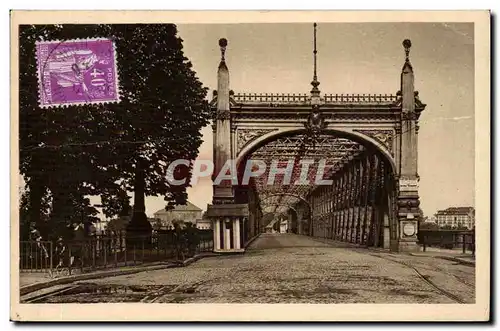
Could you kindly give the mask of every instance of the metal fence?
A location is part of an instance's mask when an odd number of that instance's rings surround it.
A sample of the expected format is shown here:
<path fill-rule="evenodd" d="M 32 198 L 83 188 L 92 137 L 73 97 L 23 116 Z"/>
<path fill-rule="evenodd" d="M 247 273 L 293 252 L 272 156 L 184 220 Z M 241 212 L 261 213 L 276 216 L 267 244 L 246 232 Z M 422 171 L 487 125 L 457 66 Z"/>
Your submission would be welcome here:
<path fill-rule="evenodd" d="M 444 249 L 461 249 L 463 254 L 469 254 L 467 253 L 475 254 L 475 231 L 471 230 L 467 231 L 455 230 L 420 230 L 418 234 L 419 242 L 422 246 L 424 251 L 426 251 L 427 247 L 436 247 Z"/>
<path fill-rule="evenodd" d="M 198 242 L 189 244 L 184 240 L 179 240 L 179 234 L 172 230 L 153 232 L 152 236 L 126 236 L 125 232 L 91 236 L 83 240 L 71 240 L 59 242 L 43 241 L 20 241 L 20 272 L 61 272 L 69 274 L 92 271 L 102 269 L 132 266 L 147 263 L 169 261 L 186 258 L 201 252 L 209 252 L 213 250 L 213 236 L 211 230 L 197 230 L 189 240 L 194 240 Z"/>
<path fill-rule="evenodd" d="M 19 259 L 21 271 L 42 272 L 48 272 L 52 269 L 53 263 L 53 247 L 52 242 L 48 241 L 20 241 L 20 255 Z"/>

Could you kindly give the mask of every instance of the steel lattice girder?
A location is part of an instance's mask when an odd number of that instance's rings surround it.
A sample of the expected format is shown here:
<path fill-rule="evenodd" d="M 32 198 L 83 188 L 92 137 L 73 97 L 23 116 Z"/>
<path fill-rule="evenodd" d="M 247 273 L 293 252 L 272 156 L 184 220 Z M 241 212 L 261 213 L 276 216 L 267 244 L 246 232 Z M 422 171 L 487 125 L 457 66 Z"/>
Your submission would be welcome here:
<path fill-rule="evenodd" d="M 318 167 L 320 160 L 324 160 L 326 165 L 324 179 L 342 167 L 344 163 L 364 150 L 363 146 L 351 140 L 330 135 L 320 135 L 314 138 L 309 137 L 304 134 L 281 137 L 259 148 L 251 154 L 250 159 L 264 161 L 267 167 L 265 173 L 255 179 L 255 187 L 261 200 L 263 210 L 283 213 L 287 210 L 286 205 L 292 206 L 301 201 L 297 196 L 304 198 L 313 189 Z M 293 168 L 288 186 L 284 181 L 285 175 L 276 175 L 272 184 L 268 182 L 271 163 L 278 161 L 278 168 L 285 168 L 291 159 L 293 163 Z M 301 160 L 310 160 L 315 162 L 309 166 L 307 177 L 309 184 L 305 185 L 295 183 L 301 176 L 302 167 Z M 277 195 L 267 199 L 268 195 Z"/>
<path fill-rule="evenodd" d="M 300 156 L 304 159 L 308 158 L 313 159 L 321 158 L 326 159 L 333 159 L 341 157 L 346 153 L 357 152 L 362 150 L 363 146 L 350 140 L 343 138 L 338 138 L 331 135 L 321 135 L 314 139 L 308 137 L 304 134 L 291 136 L 283 137 L 273 141 L 261 147 L 252 154 L 252 159 L 266 159 L 279 157 L 281 159 L 292 158 Z"/>

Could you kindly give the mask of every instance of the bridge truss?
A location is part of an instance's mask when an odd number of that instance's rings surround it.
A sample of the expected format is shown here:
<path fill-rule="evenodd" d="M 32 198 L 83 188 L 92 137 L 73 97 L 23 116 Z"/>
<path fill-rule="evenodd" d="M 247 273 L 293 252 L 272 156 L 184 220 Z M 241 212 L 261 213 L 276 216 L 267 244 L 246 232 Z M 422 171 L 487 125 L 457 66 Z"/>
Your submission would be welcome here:
<path fill-rule="evenodd" d="M 415 247 L 419 210 L 417 159 L 418 118 L 425 107 L 414 88 L 413 68 L 409 60 L 410 41 L 404 40 L 406 57 L 401 74 L 401 89 L 394 94 L 375 95 L 365 94 L 320 94 L 315 66 L 311 94 L 235 94 L 229 87 L 229 72 L 224 57 L 226 41 L 221 44 L 222 56 L 218 74 L 218 89 L 214 93 L 211 103 L 214 113 L 214 143 L 216 170 L 229 158 L 237 160 L 240 178 L 248 160 L 259 161 L 267 166 L 265 171 L 245 185 L 222 184 L 214 186 L 214 200 L 208 211 L 214 225 L 214 240 L 218 251 L 241 250 L 241 243 L 263 231 L 270 218 L 262 215 L 287 215 L 289 227 L 293 232 L 397 250 L 410 250 Z M 286 174 L 276 174 L 276 168 L 287 169 Z M 327 185 L 318 183 L 317 179 L 332 181 Z M 309 163 L 308 170 L 304 171 L 303 163 Z"/>

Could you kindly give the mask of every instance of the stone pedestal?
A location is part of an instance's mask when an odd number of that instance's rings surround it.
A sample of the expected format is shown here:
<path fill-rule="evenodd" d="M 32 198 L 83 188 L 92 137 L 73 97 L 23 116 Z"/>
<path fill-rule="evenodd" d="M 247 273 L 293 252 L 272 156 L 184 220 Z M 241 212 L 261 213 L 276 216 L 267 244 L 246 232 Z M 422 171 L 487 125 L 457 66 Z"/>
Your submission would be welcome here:
<path fill-rule="evenodd" d="M 399 223 L 400 239 L 398 245 L 398 252 L 414 252 L 419 250 L 419 246 L 417 242 L 418 240 L 417 235 L 418 227 L 417 220 L 411 214 L 408 214 L 407 217 L 408 218 L 400 219 Z"/>
<path fill-rule="evenodd" d="M 400 240 L 400 241 L 398 244 L 397 251 L 400 252 L 410 252 L 408 253 L 414 252 L 418 252 L 421 250 L 419 245 L 418 245 L 416 241 L 410 241 Z"/>
<path fill-rule="evenodd" d="M 398 205 L 399 209 L 398 214 L 398 229 L 399 235 L 398 252 L 413 252 L 419 250 L 418 239 L 417 235 L 418 231 L 418 222 L 421 217 L 419 207 L 420 203 L 418 195 L 418 181 L 415 177 L 411 179 L 400 179 L 399 184 L 399 190 Z"/>
<path fill-rule="evenodd" d="M 243 235 L 240 230 L 244 228 L 243 225 L 244 219 L 249 217 L 248 204 L 216 204 L 214 205 L 209 205 L 207 211 L 207 216 L 212 220 L 213 226 L 213 230 L 214 252 L 221 253 L 241 253 L 245 251 L 243 247 L 242 239 Z"/>

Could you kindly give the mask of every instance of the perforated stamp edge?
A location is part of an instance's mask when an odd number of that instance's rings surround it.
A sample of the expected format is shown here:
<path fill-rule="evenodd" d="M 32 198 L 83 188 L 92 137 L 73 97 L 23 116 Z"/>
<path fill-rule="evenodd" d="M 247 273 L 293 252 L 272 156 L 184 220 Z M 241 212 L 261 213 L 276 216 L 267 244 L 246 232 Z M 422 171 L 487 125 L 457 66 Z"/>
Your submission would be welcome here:
<path fill-rule="evenodd" d="M 121 102 L 121 91 L 119 85 L 119 68 L 117 58 L 117 52 L 115 40 L 112 38 L 97 37 L 99 38 L 80 38 L 64 40 L 51 40 L 43 41 L 37 40 L 35 43 L 35 54 L 37 70 L 38 99 L 39 107 L 44 108 L 66 108 L 72 106 L 78 106 L 96 104 L 115 104 Z M 80 102 L 59 102 L 47 104 L 43 104 L 43 85 L 42 70 L 44 62 L 42 63 L 43 59 L 39 59 L 38 52 L 38 45 L 57 44 L 63 44 L 75 42 L 101 41 L 103 40 L 112 42 L 115 76 L 115 87 L 116 95 L 114 100 L 103 100 Z"/>

